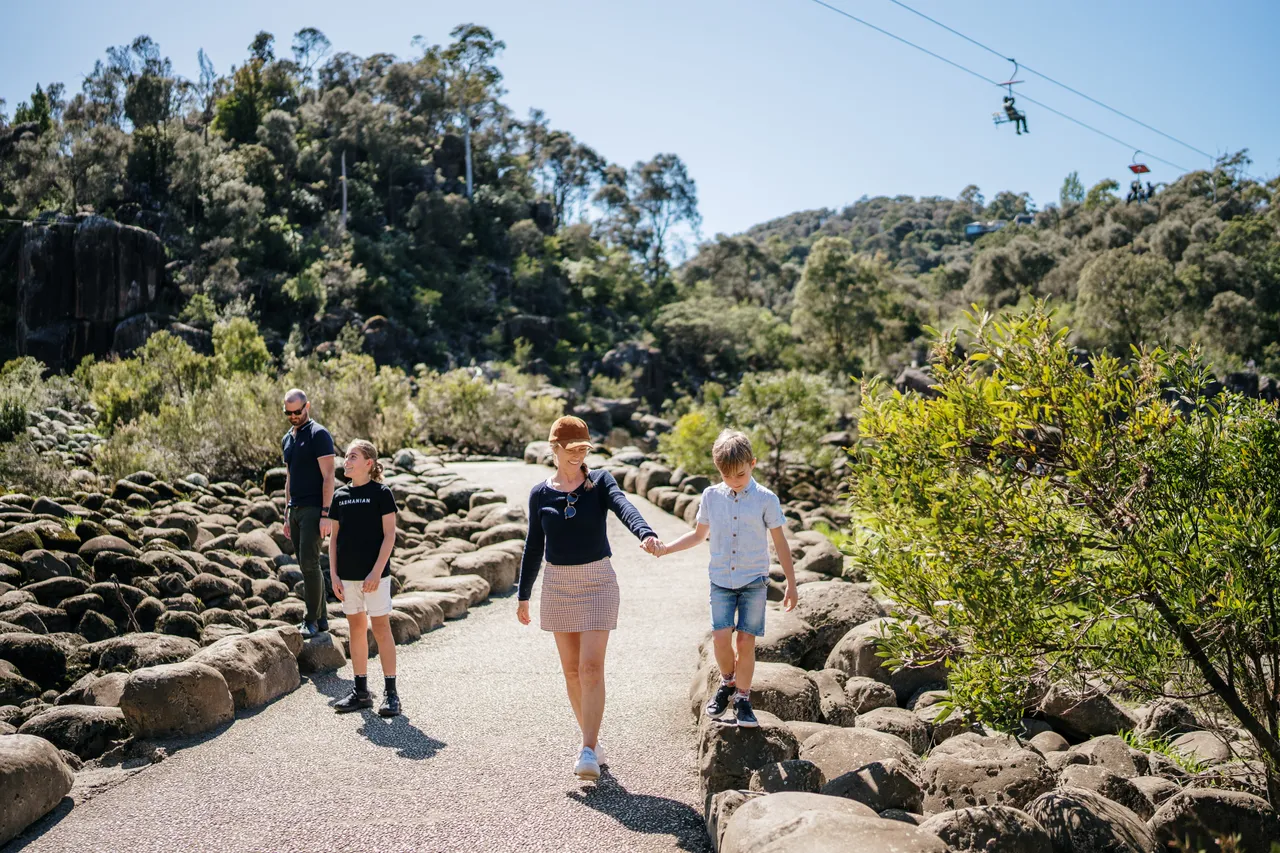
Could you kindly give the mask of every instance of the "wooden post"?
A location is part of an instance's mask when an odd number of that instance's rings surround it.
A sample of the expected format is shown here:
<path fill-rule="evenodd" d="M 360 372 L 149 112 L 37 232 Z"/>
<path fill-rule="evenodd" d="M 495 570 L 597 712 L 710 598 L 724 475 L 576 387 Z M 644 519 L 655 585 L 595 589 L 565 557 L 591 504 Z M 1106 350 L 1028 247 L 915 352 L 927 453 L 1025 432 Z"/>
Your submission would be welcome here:
<path fill-rule="evenodd" d="M 471 139 L 471 124 L 469 108 L 465 108 L 463 113 L 464 123 L 465 157 L 466 193 L 468 199 L 472 199 L 473 183 Z"/>

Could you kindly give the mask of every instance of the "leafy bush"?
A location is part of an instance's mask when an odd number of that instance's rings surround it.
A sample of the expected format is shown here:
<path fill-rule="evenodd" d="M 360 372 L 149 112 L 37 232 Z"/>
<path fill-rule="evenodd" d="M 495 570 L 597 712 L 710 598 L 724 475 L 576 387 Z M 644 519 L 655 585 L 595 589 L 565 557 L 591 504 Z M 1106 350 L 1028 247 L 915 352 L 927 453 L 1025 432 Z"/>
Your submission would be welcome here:
<path fill-rule="evenodd" d="M 22 357 L 6 362 L 0 369 L 0 399 L 20 404 L 28 410 L 42 410 L 47 407 L 70 409 L 76 408 L 86 401 L 87 397 L 82 384 L 75 381 L 72 377 L 56 374 L 45 376 L 45 366 L 32 357 Z"/>
<path fill-rule="evenodd" d="M 228 371 L 242 373 L 259 373 L 264 371 L 271 365 L 271 358 L 264 340 L 251 320 L 240 316 L 215 326 L 212 333 L 212 340 L 215 356 Z"/>
<path fill-rule="evenodd" d="M 711 451 L 716 438 L 725 426 L 720 415 L 713 407 L 703 405 L 696 407 L 679 418 L 671 432 L 659 436 L 659 451 L 672 465 L 684 468 L 689 473 L 703 475 L 718 479 L 719 475 L 712 460 Z"/>
<path fill-rule="evenodd" d="M 411 443 L 418 424 L 418 417 L 412 400 L 412 383 L 400 369 L 385 366 L 379 369 L 371 356 L 345 353 L 337 357 L 325 360 L 308 359 L 294 365 L 271 404 L 278 413 L 284 390 L 293 386 L 305 390 L 313 407 L 313 417 L 329 429 L 336 443 L 344 446 L 352 440 L 360 438 L 371 440 L 380 452 L 387 455 Z M 276 441 L 287 425 L 282 423 Z"/>
<path fill-rule="evenodd" d="M 72 490 L 68 470 L 55 453 L 42 454 L 30 439 L 21 436 L 18 440 L 0 445 L 0 491 L 18 491 L 35 495 L 59 496 L 69 495 Z"/>
<path fill-rule="evenodd" d="M 0 404 L 0 443 L 10 442 L 16 437 L 24 433 L 28 425 L 28 413 L 26 407 L 16 402 L 7 400 Z"/>
<path fill-rule="evenodd" d="M 767 482 L 771 489 L 784 493 L 789 483 L 787 463 L 797 457 L 818 468 L 830 463 L 829 453 L 819 446 L 818 439 L 834 427 L 833 398 L 837 396 L 831 385 L 821 378 L 798 371 L 784 373 L 746 374 L 734 395 L 727 399 L 727 422 L 750 435 Z"/>
<path fill-rule="evenodd" d="M 1268 762 L 1273 794 L 1280 791 L 1280 686 L 1270 668 L 1280 645 L 1280 613 L 1274 605 L 1280 570 L 1280 418 L 1276 405 L 1227 393 L 1207 398 L 1212 377 L 1193 352 L 1148 350 L 1127 363 L 1102 355 L 1083 365 L 1070 350 L 1066 328 L 1057 328 L 1042 305 L 1006 320 L 981 319 L 966 358 L 952 335 L 942 336 L 933 351 L 939 397 L 928 399 L 875 389 L 864 398 L 861 453 L 850 482 L 855 504 L 873 534 L 859 558 L 908 613 L 922 614 L 945 631 L 956 657 L 949 680 L 954 701 L 994 725 L 1016 726 L 1028 700 L 1028 686 L 1067 678 L 1123 685 L 1134 701 L 1164 695 L 1197 696 L 1205 719 L 1236 718 Z M 891 640 L 893 659 L 906 662 L 937 658 L 922 632 L 905 631 Z"/>
<path fill-rule="evenodd" d="M 557 399 L 507 385 L 491 383 L 464 368 L 441 374 L 425 370 L 419 373 L 417 402 L 422 418 L 420 435 L 431 444 L 448 444 L 482 453 L 518 455 L 528 442 L 546 435 L 552 422 L 563 413 L 563 404 Z"/>

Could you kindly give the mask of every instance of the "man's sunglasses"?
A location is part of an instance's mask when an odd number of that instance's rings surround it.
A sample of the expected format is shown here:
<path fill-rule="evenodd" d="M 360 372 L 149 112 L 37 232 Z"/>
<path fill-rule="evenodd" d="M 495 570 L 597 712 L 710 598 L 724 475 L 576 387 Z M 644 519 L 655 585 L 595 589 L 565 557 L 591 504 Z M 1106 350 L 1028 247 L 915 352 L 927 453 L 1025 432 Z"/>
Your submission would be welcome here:
<path fill-rule="evenodd" d="M 564 515 L 566 519 L 572 519 L 576 514 L 576 509 L 575 504 L 578 498 L 577 493 L 571 493 L 566 495 L 567 508 L 566 509 Z"/>
<path fill-rule="evenodd" d="M 304 414 L 305 410 L 305 406 L 304 406 L 295 410 L 292 410 L 287 407 L 283 408 L 283 413 L 288 417 L 298 417 Z"/>

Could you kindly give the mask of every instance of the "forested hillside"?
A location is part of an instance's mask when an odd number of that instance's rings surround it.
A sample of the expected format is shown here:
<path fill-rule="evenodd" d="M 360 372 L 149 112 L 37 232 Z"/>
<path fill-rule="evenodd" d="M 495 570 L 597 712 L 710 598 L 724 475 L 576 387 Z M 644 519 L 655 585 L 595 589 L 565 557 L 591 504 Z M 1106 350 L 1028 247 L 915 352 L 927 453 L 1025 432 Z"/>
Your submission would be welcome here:
<path fill-rule="evenodd" d="M 383 362 L 444 367 L 498 358 L 584 388 L 607 349 L 630 339 L 656 344 L 664 356 L 664 397 L 753 370 L 801 366 L 837 380 L 870 371 L 893 372 L 919 357 L 923 327 L 951 324 L 972 302 L 991 310 L 1039 296 L 1052 299 L 1084 347 L 1126 352 L 1130 343 L 1206 343 L 1219 367 L 1280 371 L 1280 256 L 1273 182 L 1265 186 L 1243 178 L 1244 154 L 1160 188 L 1148 203 L 1125 204 L 1109 180 L 1086 191 L 1074 173 L 1031 223 L 970 240 L 964 226 L 1037 211 L 1027 193 L 997 192 L 988 203 L 977 187 L 968 186 L 954 198 L 864 198 L 842 210 L 802 211 L 702 244 L 682 266 L 680 249 L 699 224 L 695 181 L 674 153 L 624 168 L 535 113 L 516 117 L 503 102 L 498 58 L 505 45 L 483 26 L 462 25 L 448 45 L 417 44 L 413 56 L 332 54 L 326 36 L 309 28 L 296 33 L 287 52 L 267 32 L 256 36 L 245 59 L 222 73 L 201 53 L 199 79 L 182 79 L 148 36 L 109 51 L 75 93 L 54 82 L 0 120 L 0 217 L 17 220 L 91 212 L 151 230 L 163 239 L 175 311 L 186 324 L 207 329 L 236 315 L 258 322 L 274 354 L 364 348 Z M 12 311 L 18 225 L 0 224 L 5 311 Z"/>

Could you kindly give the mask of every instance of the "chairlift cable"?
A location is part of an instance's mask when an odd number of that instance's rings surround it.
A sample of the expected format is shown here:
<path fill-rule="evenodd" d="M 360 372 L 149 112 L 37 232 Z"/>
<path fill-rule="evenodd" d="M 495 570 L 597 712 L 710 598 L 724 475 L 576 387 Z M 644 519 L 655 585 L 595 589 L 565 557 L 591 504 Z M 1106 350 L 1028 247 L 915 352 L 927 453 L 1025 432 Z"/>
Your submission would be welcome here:
<path fill-rule="evenodd" d="M 1022 62 L 1021 68 L 1049 82 L 1174 142 L 1211 160 L 1217 161 L 1213 155 L 1144 122 L 1091 96 L 1030 67 Z M 900 0 L 887 0 L 894 4 L 1001 58 L 1012 61 L 1009 57 L 985 44 L 913 8 Z"/>
<path fill-rule="evenodd" d="M 979 79 L 996 86 L 1002 86 L 1006 84 L 987 76 L 852 14 L 823 0 L 810 0 L 814 3 L 924 53 Z M 1137 147 L 1061 111 L 1023 94 L 1022 100 L 1034 104 L 1131 150 Z M 1191 170 L 1145 151 L 1151 158 L 1185 173 Z M 1030 70 L 1023 64 L 1022 69 Z"/>

